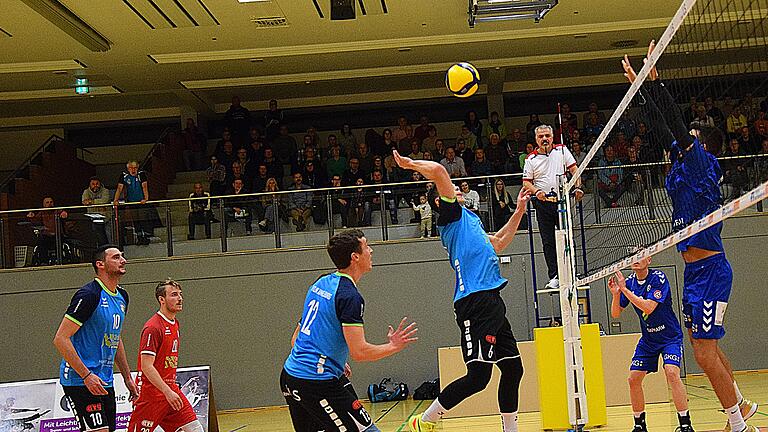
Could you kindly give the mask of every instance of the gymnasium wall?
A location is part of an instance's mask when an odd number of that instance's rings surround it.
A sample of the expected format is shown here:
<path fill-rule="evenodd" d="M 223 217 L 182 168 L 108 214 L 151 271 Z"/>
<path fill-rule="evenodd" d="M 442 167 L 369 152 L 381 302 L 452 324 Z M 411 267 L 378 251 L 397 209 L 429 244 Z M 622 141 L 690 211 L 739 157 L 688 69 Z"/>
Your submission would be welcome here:
<path fill-rule="evenodd" d="M 123 335 L 131 365 L 135 365 L 140 328 L 157 308 L 152 295 L 155 282 L 170 276 L 184 283 L 185 309 L 179 318 L 182 326 L 181 365 L 212 364 L 218 409 L 281 404 L 283 400 L 277 384 L 280 369 L 290 347 L 290 337 L 298 321 L 307 287 L 322 273 L 330 270 L 330 261 L 322 248 L 250 254 L 246 253 L 160 260 L 143 260 L 130 263 L 123 285 L 132 296 Z M 374 270 L 363 278 L 360 288 L 366 300 L 366 335 L 371 342 L 384 343 L 388 324 L 395 325 L 404 315 L 418 322 L 420 340 L 401 354 L 373 364 L 352 364 L 356 390 L 363 395 L 368 384 L 389 376 L 408 383 L 413 389 L 425 380 L 437 377 L 437 347 L 458 345 L 459 337 L 451 306 L 454 276 L 438 241 L 416 241 L 374 245 Z M 0 272 L 0 347 L 0 382 L 56 377 L 59 357 L 50 342 L 73 292 L 93 276 L 91 268 L 81 265 L 57 269 L 8 270 Z M 736 275 L 733 296 L 726 319 L 727 337 L 723 343 L 736 369 L 768 368 L 768 361 L 758 347 L 768 345 L 768 332 L 762 331 L 765 325 L 765 297 L 763 293 L 768 275 L 762 247 L 768 239 L 768 216 L 732 218 L 725 226 L 725 244 Z M 502 273 L 511 280 L 503 292 L 513 330 L 520 340 L 531 339 L 534 316 L 527 232 L 521 232 L 505 254 L 512 262 L 502 265 Z M 679 302 L 683 268 L 680 258 L 673 252 L 664 252 L 657 257 L 653 265 L 663 267 L 671 279 L 675 300 Z M 607 331 L 620 331 L 608 319 L 605 283 L 594 284 L 591 294 L 593 319 Z M 637 317 L 629 310 L 617 322 L 622 332 L 638 331 Z M 545 283 L 544 260 L 539 252 L 535 260 L 540 285 Z M 686 356 L 687 372 L 698 372 L 688 349 Z M 547 311 L 549 299 L 543 298 L 540 305 Z M 542 250 L 535 233 L 537 251 Z"/>
<path fill-rule="evenodd" d="M 64 133 L 63 128 L 50 128 L 47 129 L 0 130 L 0 171 L 11 171 L 15 169 L 53 134 L 63 137 Z"/>

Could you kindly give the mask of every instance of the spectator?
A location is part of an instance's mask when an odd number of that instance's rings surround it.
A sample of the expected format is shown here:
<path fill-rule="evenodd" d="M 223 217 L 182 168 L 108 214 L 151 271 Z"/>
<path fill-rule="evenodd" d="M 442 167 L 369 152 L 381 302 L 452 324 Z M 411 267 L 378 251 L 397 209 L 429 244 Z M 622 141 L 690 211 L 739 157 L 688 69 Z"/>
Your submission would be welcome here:
<path fill-rule="evenodd" d="M 740 106 L 741 106 L 741 112 L 746 116 L 748 123 L 754 122 L 757 118 L 760 110 L 759 105 L 756 99 L 754 98 L 752 93 L 749 92 L 745 94 Z"/>
<path fill-rule="evenodd" d="M 586 126 L 589 122 L 589 117 L 593 114 L 597 115 L 597 122 L 600 124 L 605 125 L 606 121 L 606 117 L 603 113 L 599 111 L 598 106 L 596 102 L 591 102 L 588 106 L 588 110 L 583 116 L 583 121 L 582 123 Z"/>
<path fill-rule="evenodd" d="M 272 233 L 275 231 L 275 226 L 277 222 L 277 218 L 285 218 L 284 214 L 285 211 L 280 201 L 280 197 L 274 193 L 279 191 L 278 183 L 275 178 L 270 177 L 267 181 L 263 192 L 273 192 L 269 195 L 262 195 L 260 198 L 261 202 L 261 206 L 264 210 L 263 216 L 258 225 L 263 232 Z"/>
<path fill-rule="evenodd" d="M 278 136 L 281 127 L 284 121 L 283 111 L 278 109 L 278 101 L 273 99 L 269 103 L 269 109 L 264 115 L 265 139 L 268 144 L 272 144 L 273 140 Z"/>
<path fill-rule="evenodd" d="M 460 184 L 460 189 L 464 198 L 464 207 L 473 212 L 479 216 L 480 215 L 479 211 L 480 197 L 477 191 L 470 189 L 468 181 L 463 180 Z"/>
<path fill-rule="evenodd" d="M 252 191 L 256 192 L 260 192 L 264 190 L 267 182 L 270 177 L 268 171 L 267 166 L 263 163 L 258 166 L 257 173 L 252 182 Z"/>
<path fill-rule="evenodd" d="M 418 202 L 419 195 L 423 193 L 423 186 L 417 183 L 424 179 L 418 171 L 408 171 L 408 179 L 413 184 L 409 186 L 404 186 L 402 191 L 403 195 L 407 195 L 409 197 L 402 199 L 408 203 Z M 419 223 L 419 213 L 414 211 L 414 217 L 410 219 L 410 223 Z"/>
<path fill-rule="evenodd" d="M 423 160 L 426 160 L 439 162 L 444 158 L 438 155 L 434 156 L 433 155 L 433 154 L 427 151 L 423 152 Z"/>
<path fill-rule="evenodd" d="M 749 179 L 746 168 L 747 163 L 747 159 L 730 159 L 722 162 L 723 174 L 723 183 L 731 185 L 732 191 L 729 197 L 724 197 L 727 199 L 735 199 L 748 189 Z M 746 151 L 741 147 L 740 142 L 736 137 L 729 141 L 729 144 L 723 156 L 730 158 L 742 157 L 747 155 Z"/>
<path fill-rule="evenodd" d="M 345 154 L 349 154 L 357 150 L 357 141 L 355 135 L 352 133 L 350 125 L 345 123 L 341 128 L 340 133 L 338 137 L 338 141 L 343 150 Z"/>
<path fill-rule="evenodd" d="M 506 190 L 506 186 L 504 180 L 500 178 L 495 180 L 493 191 L 491 195 L 491 203 L 493 215 L 493 231 L 497 231 L 502 228 L 510 217 L 516 205 L 516 201 Z"/>
<path fill-rule="evenodd" d="M 333 175 L 331 178 L 331 187 L 333 188 L 331 200 L 332 212 L 334 214 L 340 214 L 342 222 L 342 228 L 347 228 L 348 224 L 349 208 L 349 199 L 347 191 L 338 189 L 342 186 L 341 175 Z"/>
<path fill-rule="evenodd" d="M 204 191 L 202 184 L 198 182 L 194 184 L 194 192 L 189 195 L 190 199 L 197 198 L 189 201 L 188 226 L 188 240 L 195 240 L 196 225 L 204 225 L 205 233 L 207 239 L 211 239 L 211 223 L 213 216 L 211 209 L 210 193 Z"/>
<path fill-rule="evenodd" d="M 187 118 L 186 123 L 186 127 L 182 134 L 182 138 L 184 141 L 183 159 L 186 171 L 193 171 L 203 169 L 206 149 L 207 145 L 205 137 L 198 129 L 192 118 Z"/>
<path fill-rule="evenodd" d="M 574 130 L 578 129 L 578 120 L 576 115 L 572 113 L 570 105 L 567 103 L 562 103 L 561 106 L 561 111 L 559 115 L 556 114 L 554 117 L 553 124 L 556 130 L 560 128 L 560 119 L 562 118 L 563 123 L 568 125 L 565 129 L 569 129 Z"/>
<path fill-rule="evenodd" d="M 349 227 L 356 227 L 369 226 L 371 219 L 371 211 L 372 213 L 370 194 L 363 188 L 364 182 L 363 178 L 358 178 L 355 183 L 359 187 L 353 192 L 349 202 L 349 215 L 347 220 L 349 224 Z"/>
<path fill-rule="evenodd" d="M 309 146 L 305 147 L 303 151 L 302 156 L 300 160 L 300 166 L 308 162 L 313 162 L 317 170 L 323 170 L 323 165 L 313 146 L 309 145 Z"/>
<path fill-rule="evenodd" d="M 386 171 L 387 177 L 390 181 L 400 181 L 405 175 L 399 167 L 395 161 L 392 151 L 397 149 L 397 146 L 392 146 L 386 157 L 384 159 L 384 166 Z"/>
<path fill-rule="evenodd" d="M 754 122 L 753 126 L 758 139 L 758 140 L 762 141 L 763 139 L 768 138 L 768 117 L 765 111 L 760 111 L 758 114 L 758 119 Z"/>
<path fill-rule="evenodd" d="M 250 127 L 250 112 L 245 107 L 241 106 L 241 102 L 239 96 L 233 96 L 231 105 L 224 115 L 224 121 L 235 139 L 238 143 L 238 147 L 246 145 L 248 139 L 248 135 Z"/>
<path fill-rule="evenodd" d="M 623 161 L 627 159 L 628 155 L 628 151 L 629 144 L 626 140 L 626 138 L 622 132 L 618 132 L 614 140 L 613 141 L 612 145 L 616 154 L 617 158 Z"/>
<path fill-rule="evenodd" d="M 420 148 L 420 143 L 418 139 L 414 137 L 411 141 L 411 150 L 409 154 L 408 155 L 411 159 L 418 160 L 424 159 L 423 158 L 423 153 Z"/>
<path fill-rule="evenodd" d="M 443 139 L 439 139 L 435 141 L 435 152 L 429 152 L 432 157 L 427 159 L 426 151 L 424 156 L 425 160 L 433 160 L 438 162 L 445 157 L 445 150 L 446 148 Z M 467 144 L 467 148 L 471 148 L 468 146 Z"/>
<path fill-rule="evenodd" d="M 435 143 L 438 139 L 437 134 L 437 130 L 434 126 L 430 125 L 428 131 L 427 137 L 422 140 L 421 145 L 421 150 L 427 151 L 434 152 L 435 148 Z"/>
<path fill-rule="evenodd" d="M 50 257 L 52 250 L 55 250 L 56 244 L 56 233 L 57 229 L 62 229 L 61 225 L 57 225 L 57 215 L 59 219 L 68 219 L 68 214 L 66 210 L 44 210 L 36 212 L 28 212 L 26 216 L 37 230 L 38 229 L 33 264 L 55 263 Z M 53 197 L 47 196 L 42 199 L 42 208 L 51 208 L 55 207 Z M 61 235 L 63 240 L 63 229 Z"/>
<path fill-rule="evenodd" d="M 431 206 L 428 204 L 426 195 L 422 194 L 419 197 L 419 204 L 412 202 L 414 212 L 419 214 L 419 221 L 420 223 L 419 230 L 420 238 L 431 237 L 432 225 L 432 219 Z"/>
<path fill-rule="evenodd" d="M 422 144 L 424 139 L 426 139 L 429 135 L 429 130 L 433 127 L 429 124 L 429 120 L 427 115 L 422 114 L 419 119 L 420 123 L 414 130 L 413 137 L 417 140 L 420 145 Z"/>
<path fill-rule="evenodd" d="M 587 136 L 598 137 L 604 128 L 604 123 L 600 123 L 600 116 L 596 113 L 585 113 L 586 118 L 584 131 Z"/>
<path fill-rule="evenodd" d="M 331 178 L 338 175 L 341 178 L 345 171 L 347 167 L 347 158 L 341 155 L 341 151 L 339 146 L 335 146 L 330 148 L 330 157 L 326 161 L 326 171 L 329 177 Z"/>
<path fill-rule="evenodd" d="M 731 96 L 726 95 L 723 100 L 722 105 L 722 110 L 726 119 L 728 118 L 736 105 L 736 104 Z"/>
<path fill-rule="evenodd" d="M 277 179 L 283 179 L 283 167 L 274 155 L 274 150 L 270 147 L 266 147 L 264 150 L 264 157 L 263 164 L 267 165 L 268 176 Z"/>
<path fill-rule="evenodd" d="M 239 161 L 232 162 L 231 171 L 227 176 L 225 183 L 229 185 L 233 184 L 234 180 L 241 180 L 245 189 L 248 191 L 250 191 L 252 187 L 251 179 L 247 178 L 244 174 L 241 166 Z"/>
<path fill-rule="evenodd" d="M 757 182 L 763 182 L 768 180 L 768 138 L 764 138 L 761 143 L 761 151 L 758 156 L 755 160 L 755 167 L 757 178 Z"/>
<path fill-rule="evenodd" d="M 260 139 L 253 140 L 247 148 L 248 154 L 248 158 L 257 166 L 263 162 L 264 158 L 264 147 L 262 138 L 258 138 Z"/>
<path fill-rule="evenodd" d="M 478 143 L 477 138 L 471 131 L 469 127 L 465 123 L 461 127 L 460 132 L 456 139 L 457 142 L 460 139 L 465 141 L 466 147 L 474 151 L 478 147 Z"/>
<path fill-rule="evenodd" d="M 476 112 L 473 110 L 467 111 L 467 114 L 464 123 L 475 138 L 476 142 L 476 145 L 482 146 L 483 141 L 482 141 L 484 129 L 482 122 L 479 119 Z M 470 142 L 467 141 L 468 146 L 470 146 Z M 473 149 L 476 147 L 469 147 Z"/>
<path fill-rule="evenodd" d="M 471 164 L 469 174 L 473 176 L 483 176 L 492 174 L 492 167 L 490 162 L 486 158 L 484 149 L 479 148 L 475 150 L 474 160 Z"/>
<path fill-rule="evenodd" d="M 600 160 L 598 174 L 598 192 L 607 207 L 618 207 L 618 201 L 624 193 L 624 174 L 621 161 L 617 159 L 613 146 L 609 145 L 603 149 L 604 158 Z"/>
<path fill-rule="evenodd" d="M 304 150 L 309 147 L 313 147 L 314 148 L 313 140 L 311 135 L 305 134 L 303 137 L 303 141 L 301 147 L 297 149 L 297 150 L 299 154 L 299 164 L 304 163 L 301 159 Z"/>
<path fill-rule="evenodd" d="M 81 199 L 82 204 L 87 206 L 104 205 L 99 207 L 92 207 L 88 209 L 88 213 L 95 213 L 104 217 L 100 220 L 96 219 L 93 220 L 93 228 L 97 238 L 98 246 L 110 243 L 112 231 L 112 219 L 109 215 L 108 205 L 111 203 L 110 191 L 102 186 L 100 179 L 94 176 L 89 179 L 89 186 L 83 191 Z"/>
<path fill-rule="evenodd" d="M 571 151 L 578 166 L 582 165 L 583 162 L 586 157 L 586 153 L 583 150 L 580 142 L 576 142 L 572 143 Z"/>
<path fill-rule="evenodd" d="M 515 152 L 509 147 L 505 147 L 506 151 L 507 151 L 507 155 L 503 169 L 503 173 L 507 174 L 518 173 L 522 171 L 519 167 L 519 158 L 520 154 Z"/>
<path fill-rule="evenodd" d="M 231 141 L 232 139 L 231 133 L 229 129 L 225 127 L 223 131 L 222 130 L 222 135 L 221 139 L 218 140 L 214 151 L 214 154 L 219 155 L 223 150 L 224 143 L 228 141 Z"/>
<path fill-rule="evenodd" d="M 206 169 L 206 173 L 208 180 L 211 193 L 215 196 L 223 195 L 226 189 L 226 184 L 227 170 L 219 161 L 216 155 L 210 157 L 210 161 L 211 165 Z"/>
<path fill-rule="evenodd" d="M 372 180 L 371 184 L 380 185 L 379 190 L 370 189 L 370 193 L 376 193 L 372 197 L 371 202 L 376 208 L 380 208 L 382 194 L 385 201 L 385 207 L 389 210 L 390 216 L 390 221 L 393 226 L 399 224 L 397 210 L 398 212 L 397 202 L 397 198 L 394 192 L 391 188 L 383 187 L 385 183 L 383 179 L 383 172 L 379 170 L 375 170 L 372 174 Z"/>
<path fill-rule="evenodd" d="M 701 126 L 705 125 L 713 128 L 716 126 L 713 118 L 707 114 L 707 109 L 703 104 L 697 106 L 696 114 L 692 121 L 693 122 Z"/>
<path fill-rule="evenodd" d="M 382 175 L 382 179 L 384 183 L 388 183 L 392 182 L 392 181 L 384 165 L 382 156 L 374 156 L 373 161 L 372 174 L 370 179 L 373 180 L 373 172 L 380 171 Z"/>
<path fill-rule="evenodd" d="M 295 138 L 290 135 L 287 125 L 281 125 L 279 131 L 279 135 L 273 139 L 272 146 L 274 150 L 275 156 L 279 163 L 284 166 L 289 165 L 293 170 L 298 153 L 298 147 Z"/>
<path fill-rule="evenodd" d="M 351 157 L 349 160 L 349 168 L 343 173 L 342 178 L 342 182 L 343 186 L 351 186 L 356 184 L 358 178 L 365 179 L 366 173 L 360 169 L 360 160 L 356 157 Z"/>
<path fill-rule="evenodd" d="M 760 142 L 752 135 L 749 127 L 744 126 L 740 129 L 740 133 L 738 137 L 739 145 L 740 149 L 742 149 L 744 153 L 749 154 L 757 154 L 760 150 Z"/>
<path fill-rule="evenodd" d="M 712 97 L 706 97 L 705 99 L 704 106 L 706 110 L 706 114 L 714 120 L 715 126 L 721 129 L 725 129 L 725 117 L 722 111 L 715 105 Z"/>
<path fill-rule="evenodd" d="M 455 149 L 452 147 L 448 147 L 445 153 L 446 153 L 445 157 L 440 162 L 446 169 L 448 173 L 451 178 L 463 177 L 467 177 L 467 172 L 462 159 L 456 157 L 455 153 Z"/>
<path fill-rule="evenodd" d="M 287 195 L 287 209 L 293 223 L 296 227 L 296 231 L 300 232 L 305 230 L 310 216 L 312 212 L 312 202 L 313 194 L 310 192 L 295 192 Z M 308 190 L 310 187 L 303 183 L 303 178 L 302 174 L 297 172 L 293 176 L 293 183 L 287 190 L 296 191 Z"/>
<path fill-rule="evenodd" d="M 303 177 L 303 183 L 313 189 L 323 188 L 327 186 L 327 178 L 320 168 L 318 169 L 315 162 L 311 160 L 304 163 L 302 175 Z"/>
<path fill-rule="evenodd" d="M 383 141 L 383 145 L 384 149 L 387 149 L 388 155 L 391 154 L 391 150 L 394 148 L 398 148 L 398 143 L 393 137 L 392 131 L 389 129 L 384 129 L 382 133 Z"/>
<path fill-rule="evenodd" d="M 626 162 L 627 167 L 624 170 L 624 182 L 623 186 L 624 190 L 630 192 L 635 198 L 635 205 L 639 205 L 642 204 L 644 190 L 646 185 L 644 172 L 647 169 L 637 166 L 640 162 L 638 155 L 638 150 L 634 147 L 628 147 L 628 156 Z"/>
<path fill-rule="evenodd" d="M 459 157 L 465 162 L 465 167 L 470 165 L 474 160 L 474 152 L 470 149 L 466 148 L 466 142 L 462 139 L 456 140 L 456 146 L 455 150 L 457 157 Z"/>
<path fill-rule="evenodd" d="M 687 108 L 683 113 L 683 119 L 685 122 L 685 124 L 690 124 L 698 114 L 698 105 L 696 96 L 690 96 L 689 100 L 689 104 Z"/>
<path fill-rule="evenodd" d="M 630 110 L 625 110 L 616 125 L 615 130 L 623 133 L 625 137 L 634 137 L 637 132 L 637 126 L 635 121 L 630 115 Z M 580 140 L 580 136 L 579 138 L 574 137 L 575 140 Z"/>
<path fill-rule="evenodd" d="M 488 161 L 490 162 L 493 173 L 498 174 L 503 173 L 503 169 L 506 158 L 506 149 L 501 145 L 500 136 L 497 134 L 491 134 L 489 144 L 485 150 L 485 155 Z"/>
<path fill-rule="evenodd" d="M 534 149 L 534 145 L 531 143 L 527 143 L 525 148 L 525 152 L 520 154 L 519 159 L 520 170 L 522 171 L 524 167 L 525 161 L 529 155 L 533 153 Z"/>
<path fill-rule="evenodd" d="M 311 126 L 307 129 L 306 134 L 312 137 L 312 145 L 316 148 L 322 153 L 327 149 L 322 142 L 315 126 Z"/>
<path fill-rule="evenodd" d="M 366 143 L 359 143 L 357 147 L 356 157 L 358 158 L 359 162 L 360 170 L 367 173 L 371 172 L 373 165 L 373 155 L 369 151 L 368 147 Z"/>
<path fill-rule="evenodd" d="M 507 136 L 505 140 L 505 146 L 512 149 L 514 153 L 519 153 L 524 151 L 526 142 L 519 128 L 514 128 Z"/>
<path fill-rule="evenodd" d="M 116 206 L 124 190 L 125 192 L 125 203 L 137 203 L 145 204 L 149 199 L 147 176 L 144 171 L 139 171 L 139 166 L 137 161 L 129 161 L 127 164 L 127 172 L 122 173 L 117 188 L 114 198 L 113 205 Z M 127 207 L 125 212 L 127 219 L 132 221 L 137 240 L 137 244 L 142 245 L 148 245 L 154 230 L 150 212 L 154 210 L 142 207 L 144 206 L 133 205 Z"/>
<path fill-rule="evenodd" d="M 252 142 L 258 141 L 263 143 L 263 139 L 264 140 L 258 127 L 254 126 L 249 127 L 248 140 L 248 146 L 243 146 L 247 148 Z"/>
<path fill-rule="evenodd" d="M 374 129 L 370 128 L 366 131 L 365 138 L 365 143 L 369 151 L 373 155 L 382 155 L 386 154 L 387 149 L 384 145 L 384 140 L 382 136 L 377 133 Z"/>
<path fill-rule="evenodd" d="M 493 111 L 487 124 L 485 128 L 484 135 L 486 139 L 490 140 L 490 136 L 494 133 L 501 137 L 507 137 L 507 131 L 503 120 L 499 116 L 499 112 Z"/>
<path fill-rule="evenodd" d="M 347 153 L 343 148 L 342 150 L 337 137 L 335 134 L 330 134 L 327 139 L 327 148 L 329 152 L 331 148 L 335 147 L 339 147 L 341 152 L 341 155 L 347 158 L 349 158 L 349 157 L 351 153 Z"/>
<path fill-rule="evenodd" d="M 246 178 L 246 185 L 249 190 L 252 190 L 252 179 L 256 176 L 257 172 L 257 167 L 254 163 L 248 156 L 248 151 L 245 147 L 238 150 L 236 155 L 237 157 L 236 161 L 238 162 L 240 166 L 242 171 L 242 175 Z"/>
<path fill-rule="evenodd" d="M 244 222 L 246 235 L 252 235 L 252 227 L 253 215 L 250 203 L 251 198 L 244 197 L 230 198 L 226 199 L 225 216 L 225 230 L 230 222 Z M 238 178 L 233 181 L 226 195 L 245 195 L 249 193 L 242 180 Z"/>
<path fill-rule="evenodd" d="M 533 141 L 534 137 L 534 129 L 542 124 L 539 118 L 538 114 L 529 114 L 529 121 L 526 126 L 526 134 L 529 141 Z"/>
<path fill-rule="evenodd" d="M 216 154 L 217 158 L 229 173 L 231 169 L 232 164 L 237 158 L 232 141 L 225 141 L 222 146 L 222 151 Z"/>
<path fill-rule="evenodd" d="M 732 109 L 732 110 L 727 118 L 727 130 L 729 138 L 733 138 L 737 136 L 740 129 L 745 126 L 748 126 L 747 118 L 741 112 L 740 108 L 737 106 Z"/>
<path fill-rule="evenodd" d="M 425 186 L 425 190 L 424 194 L 427 196 L 427 200 L 431 208 L 433 220 L 439 220 L 439 202 L 440 198 L 439 193 L 433 182 L 428 182 Z M 435 237 L 438 235 L 437 224 L 432 224 L 431 236 Z"/>
<path fill-rule="evenodd" d="M 409 139 L 413 137 L 413 130 L 405 116 L 400 116 L 397 121 L 398 125 L 396 129 L 392 133 L 392 138 L 396 143 L 400 143 L 403 140 Z"/>

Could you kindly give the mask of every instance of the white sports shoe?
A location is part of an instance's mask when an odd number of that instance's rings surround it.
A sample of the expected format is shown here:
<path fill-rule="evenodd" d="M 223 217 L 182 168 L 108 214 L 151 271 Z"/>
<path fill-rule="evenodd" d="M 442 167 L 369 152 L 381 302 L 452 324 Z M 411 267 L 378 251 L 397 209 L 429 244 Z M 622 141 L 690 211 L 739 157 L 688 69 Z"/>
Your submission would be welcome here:
<path fill-rule="evenodd" d="M 546 288 L 551 289 L 558 289 L 559 287 L 559 279 L 556 277 L 554 277 L 547 283 Z"/>

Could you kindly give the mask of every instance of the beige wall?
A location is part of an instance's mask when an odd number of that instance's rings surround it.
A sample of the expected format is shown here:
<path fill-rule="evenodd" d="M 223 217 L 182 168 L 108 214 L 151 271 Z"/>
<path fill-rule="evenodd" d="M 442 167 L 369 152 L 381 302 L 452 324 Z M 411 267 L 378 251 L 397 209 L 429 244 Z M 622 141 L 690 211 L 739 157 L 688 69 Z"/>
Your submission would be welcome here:
<path fill-rule="evenodd" d="M 8 131 L 0 131 L 0 171 L 8 171 L 16 169 L 21 163 L 29 157 L 31 153 L 44 143 L 51 135 L 55 134 L 64 137 L 64 128 L 51 128 L 49 129 L 32 129 Z"/>

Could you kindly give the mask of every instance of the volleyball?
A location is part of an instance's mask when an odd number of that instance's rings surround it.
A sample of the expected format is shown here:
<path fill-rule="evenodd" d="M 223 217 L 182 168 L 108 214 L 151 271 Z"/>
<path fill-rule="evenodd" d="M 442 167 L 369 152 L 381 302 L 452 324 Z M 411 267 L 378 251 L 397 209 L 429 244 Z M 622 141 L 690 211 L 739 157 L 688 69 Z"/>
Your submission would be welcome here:
<path fill-rule="evenodd" d="M 465 62 L 461 62 L 453 65 L 447 70 L 445 79 L 447 88 L 454 96 L 462 98 L 471 96 L 476 92 L 479 87 L 480 80 L 479 73 L 473 65 Z"/>

